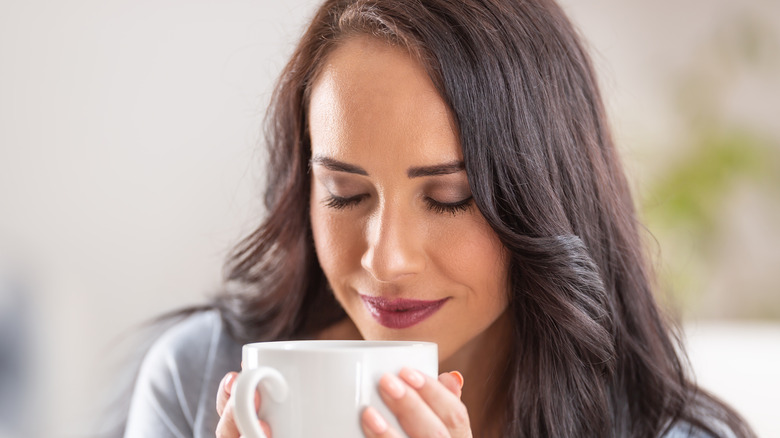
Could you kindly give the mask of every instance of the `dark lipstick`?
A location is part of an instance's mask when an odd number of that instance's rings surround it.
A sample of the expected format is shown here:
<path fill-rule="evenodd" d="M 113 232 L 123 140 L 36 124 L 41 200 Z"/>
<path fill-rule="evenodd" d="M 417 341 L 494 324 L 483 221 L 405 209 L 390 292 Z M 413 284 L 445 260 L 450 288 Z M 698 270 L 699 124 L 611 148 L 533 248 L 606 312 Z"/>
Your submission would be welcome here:
<path fill-rule="evenodd" d="M 421 322 L 431 316 L 441 308 L 448 298 L 437 300 L 418 300 L 398 298 L 393 299 L 363 295 L 360 296 L 365 306 L 374 319 L 382 325 L 389 328 L 398 329 L 402 329 L 410 327 Z"/>

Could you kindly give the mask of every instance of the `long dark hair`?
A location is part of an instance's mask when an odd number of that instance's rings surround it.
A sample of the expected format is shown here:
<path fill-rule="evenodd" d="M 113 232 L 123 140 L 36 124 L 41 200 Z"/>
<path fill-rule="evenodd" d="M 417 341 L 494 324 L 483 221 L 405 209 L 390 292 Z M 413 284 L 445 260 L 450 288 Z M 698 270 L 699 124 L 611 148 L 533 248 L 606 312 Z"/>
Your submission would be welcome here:
<path fill-rule="evenodd" d="M 467 174 L 476 204 L 511 255 L 511 306 L 514 328 L 511 363 L 504 376 L 508 386 L 505 437 L 656 437 L 676 422 L 686 422 L 720 437 L 724 425 L 740 437 L 754 436 L 737 414 L 689 382 L 676 337 L 654 301 L 650 267 L 644 255 L 633 201 L 608 128 L 592 66 L 571 23 L 553 0 L 327 0 L 315 15 L 278 82 L 267 117 L 266 138 L 269 150 L 265 222 L 238 245 L 227 266 L 226 292 L 215 301 L 232 336 L 241 342 L 306 337 L 347 316 L 332 297 L 315 255 L 308 213 L 310 148 L 306 118 L 309 89 L 328 53 L 343 39 L 355 34 L 370 35 L 409 51 L 421 62 L 457 121 Z"/>

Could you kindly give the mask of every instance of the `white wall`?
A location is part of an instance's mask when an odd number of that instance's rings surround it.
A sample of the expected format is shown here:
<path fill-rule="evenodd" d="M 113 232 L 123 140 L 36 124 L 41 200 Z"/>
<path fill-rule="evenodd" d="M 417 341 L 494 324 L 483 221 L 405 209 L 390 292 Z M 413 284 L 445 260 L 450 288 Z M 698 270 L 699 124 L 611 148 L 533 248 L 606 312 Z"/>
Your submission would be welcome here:
<path fill-rule="evenodd" d="M 32 388 L 44 395 L 35 405 L 45 413 L 34 429 L 41 436 L 68 436 L 79 433 L 95 412 L 93 401 L 107 385 L 107 357 L 116 359 L 115 341 L 139 323 L 163 311 L 200 301 L 219 284 L 222 261 L 229 246 L 262 215 L 259 203 L 262 155 L 258 153 L 261 117 L 273 82 L 316 1 L 236 0 L 108 0 L 6 0 L 0 4 L 0 254 L 8 258 L 15 274 L 24 273 L 32 292 L 32 321 L 38 341 L 34 353 L 43 383 Z M 639 5 L 614 0 L 572 1 L 563 2 L 597 51 L 596 57 L 619 134 L 631 140 L 646 135 L 662 138 L 676 131 L 675 122 L 667 117 L 668 104 L 657 96 L 666 74 L 683 61 L 706 27 L 736 7 L 736 0 L 674 2 L 670 0 Z M 764 6 L 777 13 L 777 4 Z M 770 104 L 758 99 L 760 109 Z"/>
<path fill-rule="evenodd" d="M 143 321 L 169 309 L 201 301 L 220 284 L 222 260 L 231 244 L 258 220 L 262 154 L 258 153 L 261 120 L 271 87 L 312 9 L 311 1 L 166 0 L 162 2 L 130 0 L 91 1 L 21 0 L 0 2 L 0 252 L 15 263 L 14 273 L 26 272 L 34 302 L 32 319 L 38 339 L 37 358 L 56 363 L 56 371 L 45 370 L 45 383 L 34 388 L 46 394 L 34 403 L 46 413 L 36 427 L 41 436 L 68 436 L 82 430 L 95 411 L 91 403 L 110 383 L 106 376 L 107 358 L 119 357 L 113 343 Z"/>

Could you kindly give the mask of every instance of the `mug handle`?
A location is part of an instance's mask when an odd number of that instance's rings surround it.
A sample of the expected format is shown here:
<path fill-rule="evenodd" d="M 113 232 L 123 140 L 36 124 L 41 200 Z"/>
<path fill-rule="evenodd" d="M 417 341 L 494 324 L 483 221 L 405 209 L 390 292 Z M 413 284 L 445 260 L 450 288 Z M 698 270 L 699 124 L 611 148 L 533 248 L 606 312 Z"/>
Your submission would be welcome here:
<path fill-rule="evenodd" d="M 286 400 L 289 392 L 288 385 L 281 373 L 272 367 L 259 367 L 240 372 L 237 378 L 233 392 L 234 414 L 237 426 L 243 436 L 254 438 L 267 438 L 259 424 L 259 419 L 254 407 L 254 393 L 261 381 L 265 382 L 265 388 L 268 395 L 274 402 L 280 403 Z"/>

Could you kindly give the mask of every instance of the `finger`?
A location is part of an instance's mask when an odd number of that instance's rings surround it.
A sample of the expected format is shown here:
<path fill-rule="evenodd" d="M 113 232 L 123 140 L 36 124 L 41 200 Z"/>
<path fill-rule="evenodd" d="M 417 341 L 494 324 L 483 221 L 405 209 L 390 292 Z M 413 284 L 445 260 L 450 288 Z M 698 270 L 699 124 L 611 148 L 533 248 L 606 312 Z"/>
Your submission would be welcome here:
<path fill-rule="evenodd" d="M 229 399 L 233 384 L 237 375 L 237 372 L 230 372 L 224 376 L 220 383 L 219 388 L 217 392 L 216 403 L 216 408 L 218 415 L 222 416 L 226 405 Z"/>
<path fill-rule="evenodd" d="M 259 421 L 261 427 L 263 431 L 267 438 L 272 438 L 272 436 L 270 428 L 268 424 L 262 421 Z"/>
<path fill-rule="evenodd" d="M 364 435 L 368 438 L 400 438 L 401 436 L 399 432 L 390 427 L 387 422 L 375 408 L 371 407 L 367 407 L 361 415 L 361 425 Z"/>
<path fill-rule="evenodd" d="M 407 435 L 413 438 L 434 436 L 439 437 L 450 437 L 450 432 L 446 426 L 421 397 L 416 390 L 403 381 L 399 377 L 392 374 L 385 374 L 380 380 L 379 384 L 380 394 L 387 407 L 396 417 L 400 426 Z M 459 402 L 457 398 L 445 388 L 436 383 L 448 396 Z"/>
<path fill-rule="evenodd" d="M 216 429 L 216 438 L 239 438 L 240 434 L 237 424 L 235 421 L 234 410 L 234 403 L 227 403 L 224 409 Z M 271 438 L 271 431 L 269 425 L 263 421 L 259 421 L 261 427 L 268 438 Z"/>
<path fill-rule="evenodd" d="M 222 413 L 229 401 L 238 372 L 230 372 L 221 381 L 217 396 L 216 407 L 218 415 L 222 416 Z M 255 391 L 254 401 L 255 409 L 258 412 L 260 405 L 260 395 L 258 391 Z"/>
<path fill-rule="evenodd" d="M 467 409 L 458 396 L 437 380 L 418 371 L 408 368 L 403 368 L 399 375 L 410 387 L 414 388 L 419 396 L 447 428 L 451 435 L 456 437 L 465 436 L 470 436 L 470 424 Z M 460 382 L 456 383 L 460 392 Z M 454 381 L 458 378 L 451 375 Z M 444 379 L 449 380 L 445 375 Z"/>
<path fill-rule="evenodd" d="M 227 403 L 222 412 L 221 417 L 217 425 L 216 432 L 216 438 L 238 438 L 240 435 L 233 413 L 233 403 Z"/>
<path fill-rule="evenodd" d="M 462 394 L 463 380 L 462 374 L 456 371 L 452 371 L 454 372 L 443 373 L 439 375 L 438 379 L 440 383 L 441 383 L 456 396 L 460 398 Z"/>

